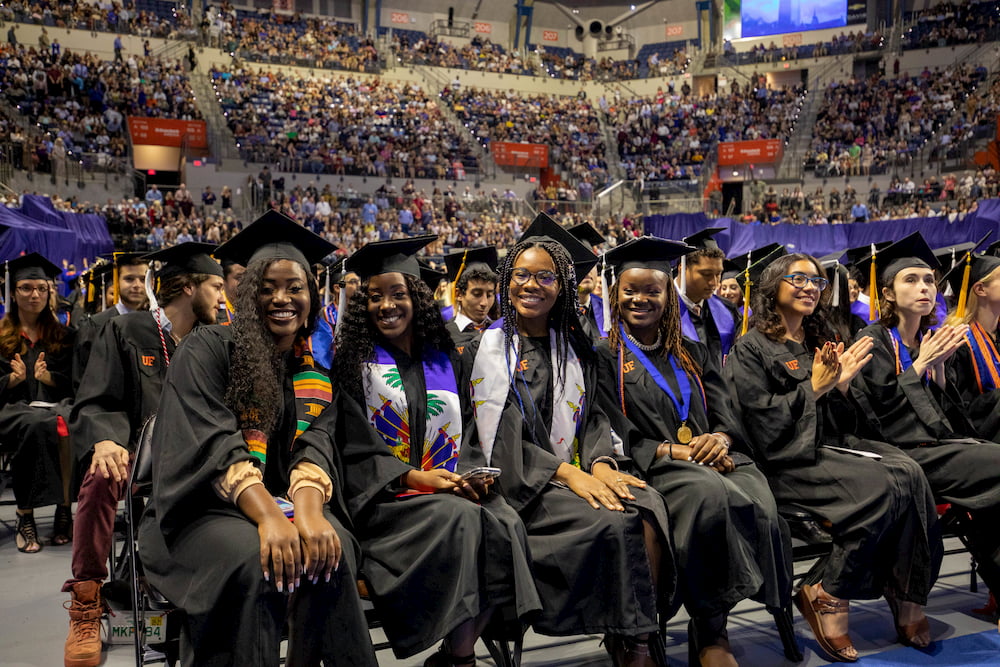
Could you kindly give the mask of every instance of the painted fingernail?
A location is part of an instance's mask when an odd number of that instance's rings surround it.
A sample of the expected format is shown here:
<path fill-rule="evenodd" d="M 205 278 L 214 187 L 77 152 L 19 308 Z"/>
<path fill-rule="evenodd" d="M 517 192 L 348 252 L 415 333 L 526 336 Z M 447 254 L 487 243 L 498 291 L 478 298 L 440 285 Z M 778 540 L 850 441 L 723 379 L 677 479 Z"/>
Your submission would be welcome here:
<path fill-rule="evenodd" d="M 276 583 L 276 587 L 279 593 L 280 592 L 284 592 L 283 589 L 283 583 L 279 581 L 279 582 Z"/>
<path fill-rule="evenodd" d="M 270 577 L 268 572 L 265 571 L 263 574 L 264 574 L 264 577 L 265 581 L 270 581 Z"/>

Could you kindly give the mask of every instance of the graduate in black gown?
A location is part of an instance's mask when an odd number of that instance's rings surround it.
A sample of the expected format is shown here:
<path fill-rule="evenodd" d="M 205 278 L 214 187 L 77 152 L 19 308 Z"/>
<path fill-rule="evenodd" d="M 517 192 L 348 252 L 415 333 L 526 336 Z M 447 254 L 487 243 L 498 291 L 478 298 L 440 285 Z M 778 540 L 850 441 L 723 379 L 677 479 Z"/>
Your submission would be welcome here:
<path fill-rule="evenodd" d="M 723 299 L 715 293 L 720 283 L 724 268 L 725 255 L 713 237 L 725 228 L 706 228 L 685 238 L 684 242 L 696 248 L 695 252 L 683 258 L 675 280 L 680 307 L 682 331 L 686 337 L 704 344 L 720 368 L 723 364 L 739 331 L 739 314 L 730 301 Z"/>
<path fill-rule="evenodd" d="M 72 394 L 70 380 L 73 332 L 58 322 L 50 304 L 51 281 L 60 274 L 60 269 L 38 253 L 31 253 L 6 263 L 5 272 L 6 303 L 10 305 L 0 324 L 0 444 L 9 453 L 17 517 L 15 534 L 18 551 L 34 554 L 42 549 L 34 518 L 34 508 L 57 504 L 53 528 L 52 543 L 61 546 L 71 540 L 72 528 L 69 455 L 70 445 L 66 423 Z"/>
<path fill-rule="evenodd" d="M 170 360 L 182 338 L 199 325 L 213 324 L 223 288 L 222 268 L 210 255 L 215 245 L 189 242 L 163 249 L 146 257 L 158 267 L 150 275 L 150 287 L 158 284 L 158 295 L 153 293 L 154 311 L 140 310 L 110 318 L 89 346 L 89 361 L 78 390 L 69 423 L 74 445 L 74 458 L 82 472 L 75 525 L 71 575 L 61 590 L 71 593 L 69 631 L 64 650 L 67 663 L 80 667 L 99 664 L 101 658 L 100 617 L 103 603 L 102 586 L 108 574 L 108 555 L 115 545 L 114 525 L 119 503 L 125 497 L 131 462 L 143 424 L 155 413 Z"/>
<path fill-rule="evenodd" d="M 326 470 L 308 461 L 292 462 L 300 435 L 309 439 L 310 424 L 324 422 L 318 437 L 328 443 L 330 432 L 344 433 L 338 396 L 323 369 L 315 366 L 306 341 L 321 305 L 310 265 L 333 250 L 333 246 L 281 214 L 271 210 L 231 239 L 217 253 L 247 266 L 237 291 L 237 316 L 231 326 L 205 326 L 191 333 L 171 359 L 160 402 L 152 443 L 152 496 L 139 528 L 139 549 L 148 579 L 173 603 L 185 611 L 181 634 L 182 661 L 187 665 L 277 665 L 282 628 L 289 618 L 288 665 L 376 665 L 356 585 L 359 548 L 348 530 L 342 475 L 336 468 Z M 289 522 L 274 496 L 287 496 L 294 506 L 294 523 Z"/>
<path fill-rule="evenodd" d="M 578 277 L 577 294 L 580 308 L 579 313 L 580 322 L 584 331 L 592 340 L 596 344 L 608 335 L 608 324 L 605 320 L 605 313 L 604 296 L 596 294 L 601 286 L 596 267 L 584 276 Z M 567 229 L 568 232 L 596 253 L 600 253 L 600 248 L 606 241 L 599 231 L 588 222 L 583 222 Z"/>
<path fill-rule="evenodd" d="M 457 347 L 464 348 L 492 323 L 498 312 L 496 301 L 496 269 L 499 261 L 497 251 L 493 245 L 480 248 L 468 249 L 451 253 L 444 258 L 449 280 L 453 285 L 454 318 L 446 323 L 446 327 Z"/>
<path fill-rule="evenodd" d="M 967 511 L 970 518 L 962 527 L 972 552 L 976 559 L 979 573 L 992 591 L 1000 590 L 1000 485 L 1000 444 L 980 439 L 970 423 L 954 377 L 949 377 L 947 362 L 961 347 L 966 347 L 968 324 L 944 325 L 934 332 L 937 287 L 934 274 L 937 258 L 917 232 L 880 251 L 875 257 L 878 293 L 881 299 L 881 319 L 858 334 L 874 339 L 873 360 L 864 370 L 858 385 L 872 421 L 884 439 L 897 446 L 920 465 L 938 499 Z"/>
<path fill-rule="evenodd" d="M 346 262 L 363 280 L 349 304 L 339 332 L 332 376 L 357 402 L 396 459 L 394 476 L 402 482 L 372 501 L 354 516 L 364 556 L 362 569 L 389 640 L 397 656 L 404 659 L 445 638 L 442 648 L 425 662 L 425 666 L 475 665 L 474 643 L 497 611 L 506 606 L 518 630 L 541 605 L 531 574 L 524 528 L 516 513 L 498 494 L 489 491 L 492 477 L 463 481 L 461 474 L 486 463 L 479 445 L 470 390 L 471 356 L 457 353 L 428 287 L 420 278 L 415 253 L 438 237 L 426 236 L 367 244 Z"/>
<path fill-rule="evenodd" d="M 692 657 L 705 665 L 734 664 L 725 628 L 728 613 L 741 599 L 752 598 L 776 609 L 790 604 L 792 567 L 790 539 L 766 480 L 749 457 L 720 372 L 703 345 L 682 337 L 676 294 L 672 286 L 670 260 L 692 249 L 680 243 L 645 237 L 616 247 L 604 256 L 615 269 L 616 280 L 611 289 L 611 332 L 599 348 L 602 365 L 600 402 L 641 477 L 664 496 L 669 512 L 678 573 L 679 595 L 692 619 L 689 627 Z"/>
<path fill-rule="evenodd" d="M 117 316 L 148 308 L 144 282 L 148 261 L 142 253 L 114 253 L 110 262 L 110 279 L 114 305 L 97 313 L 80 318 L 76 322 L 77 333 L 75 341 L 73 364 L 73 382 L 74 390 L 78 390 L 82 377 L 87 365 L 93 344 L 104 325 Z"/>
<path fill-rule="evenodd" d="M 752 329 L 737 341 L 724 369 L 731 396 L 757 462 L 766 473 L 777 502 L 803 508 L 831 525 L 832 551 L 819 584 L 802 586 L 796 601 L 826 654 L 835 661 L 854 661 L 858 657 L 847 631 L 850 599 L 876 599 L 885 594 L 893 606 L 901 638 L 915 646 L 929 643 L 926 619 L 921 611 L 939 568 L 942 548 L 932 492 L 919 466 L 892 445 L 858 436 L 866 425 L 851 391 L 851 381 L 871 359 L 872 340 L 864 337 L 849 348 L 835 344 L 822 316 L 829 298 L 823 268 L 809 255 L 791 254 L 772 261 L 754 281 Z"/>
<path fill-rule="evenodd" d="M 954 387 L 960 396 L 968 418 L 980 438 L 996 442 L 1000 439 L 1000 352 L 998 346 L 997 332 L 1000 315 L 1000 258 L 987 255 L 971 255 L 970 277 L 963 289 L 964 261 L 947 276 L 957 296 L 966 293 L 966 301 L 962 313 L 957 309 L 948 317 L 947 324 L 968 325 L 965 344 L 959 346 L 953 356 L 947 363 L 948 375 L 954 378 Z"/>
<path fill-rule="evenodd" d="M 577 320 L 576 275 L 588 272 L 596 260 L 592 252 L 542 213 L 508 254 L 500 269 L 502 328 L 488 329 L 478 342 L 473 373 L 477 426 L 487 460 L 504 471 L 498 483 L 506 499 L 518 512 L 527 528 L 535 578 L 544 607 L 532 626 L 539 633 L 555 636 L 602 632 L 615 665 L 655 665 L 650 648 L 658 626 L 658 612 L 668 612 L 675 584 L 665 507 L 661 497 L 624 469 L 628 462 L 614 446 L 609 423 L 597 401 L 598 369 L 596 354 Z"/>

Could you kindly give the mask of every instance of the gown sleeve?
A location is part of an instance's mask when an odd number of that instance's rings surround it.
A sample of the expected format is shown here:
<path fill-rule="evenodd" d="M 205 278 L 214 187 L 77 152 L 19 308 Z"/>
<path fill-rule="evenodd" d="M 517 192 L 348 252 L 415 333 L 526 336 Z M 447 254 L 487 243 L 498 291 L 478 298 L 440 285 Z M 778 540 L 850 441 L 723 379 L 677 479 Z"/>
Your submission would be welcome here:
<path fill-rule="evenodd" d="M 817 443 L 821 429 L 820 415 L 810 381 L 810 369 L 801 367 L 790 352 L 773 350 L 759 332 L 751 331 L 734 345 L 724 369 L 732 403 L 745 428 L 756 459 L 772 467 L 808 464 L 815 462 Z"/>
<path fill-rule="evenodd" d="M 88 367 L 83 372 L 71 414 L 70 427 L 74 437 L 74 448 L 78 458 L 82 459 L 91 452 L 95 443 L 110 440 L 123 447 L 129 448 L 132 430 L 127 407 L 132 400 L 128 378 L 120 350 L 121 330 L 113 319 L 90 344 Z"/>
<path fill-rule="evenodd" d="M 152 443 L 153 489 L 152 498 L 162 531 L 169 542 L 173 533 L 187 524 L 191 516 L 199 516 L 213 509 L 238 511 L 218 497 L 212 483 L 236 462 L 248 460 L 254 463 L 238 424 L 237 417 L 223 401 L 228 385 L 232 342 L 224 339 L 219 327 L 199 327 L 189 334 L 173 356 L 162 391 Z"/>

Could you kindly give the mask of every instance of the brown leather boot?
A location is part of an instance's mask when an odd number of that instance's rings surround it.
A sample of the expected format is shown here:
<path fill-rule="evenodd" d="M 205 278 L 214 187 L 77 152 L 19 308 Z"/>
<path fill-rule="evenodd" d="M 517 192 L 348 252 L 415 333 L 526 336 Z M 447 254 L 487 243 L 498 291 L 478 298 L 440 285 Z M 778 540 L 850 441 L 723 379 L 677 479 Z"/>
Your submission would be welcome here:
<path fill-rule="evenodd" d="M 103 611 L 100 595 L 101 583 L 96 581 L 81 581 L 72 586 L 72 598 L 66 606 L 70 617 L 69 631 L 64 650 L 64 667 L 97 667 L 101 659 L 102 645 L 100 624 Z"/>

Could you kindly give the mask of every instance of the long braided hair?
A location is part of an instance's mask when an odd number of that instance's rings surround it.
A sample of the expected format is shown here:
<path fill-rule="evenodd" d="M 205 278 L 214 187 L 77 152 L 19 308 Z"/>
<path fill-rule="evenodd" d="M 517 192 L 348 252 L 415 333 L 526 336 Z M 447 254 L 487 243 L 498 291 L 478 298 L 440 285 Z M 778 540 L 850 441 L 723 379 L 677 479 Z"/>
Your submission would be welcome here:
<path fill-rule="evenodd" d="M 336 337 L 332 376 L 345 391 L 355 396 L 363 397 L 363 380 L 364 364 L 375 359 L 375 345 L 379 334 L 368 313 L 368 297 L 369 279 L 365 279 L 348 303 L 341 328 Z M 414 335 L 411 348 L 414 357 L 425 358 L 427 351 L 435 350 L 447 353 L 455 349 L 454 343 L 446 328 L 430 288 L 422 280 L 403 274 L 413 307 L 411 330 Z"/>
<path fill-rule="evenodd" d="M 509 288 L 514 266 L 520 255 L 531 248 L 538 248 L 546 252 L 553 261 L 560 284 L 560 292 L 549 314 L 549 327 L 555 330 L 557 339 L 557 349 L 556 354 L 558 381 L 563 383 L 566 354 L 571 348 L 580 358 L 589 358 L 593 351 L 593 346 L 583 333 L 579 320 L 575 269 L 568 253 L 559 243 L 551 240 L 529 239 L 518 243 L 510 250 L 499 267 L 497 284 L 506 350 L 510 349 L 511 342 L 517 333 L 517 312 L 510 298 Z"/>
<path fill-rule="evenodd" d="M 275 259 L 254 259 L 248 266 L 237 288 L 236 307 L 239 316 L 233 319 L 232 331 L 235 344 L 225 402 L 237 417 L 240 429 L 254 429 L 270 436 L 285 404 L 282 395 L 286 369 L 283 354 L 277 349 L 258 300 L 264 276 Z M 310 300 L 310 306 L 306 327 L 299 334 L 307 336 L 312 332 L 321 307 L 317 283 L 311 272 L 305 271 Z"/>
<path fill-rule="evenodd" d="M 700 376 L 702 370 L 684 347 L 678 298 L 670 275 L 659 272 L 665 279 L 666 305 L 658 323 L 658 334 L 664 345 L 657 354 L 665 360 L 671 355 L 678 360 L 681 366 L 687 373 Z M 611 323 L 608 334 L 609 349 L 618 354 L 624 346 L 620 329 L 622 318 L 620 312 L 619 284 L 622 276 L 618 275 L 616 281 L 610 290 L 610 301 Z"/>

